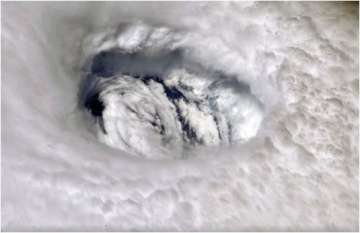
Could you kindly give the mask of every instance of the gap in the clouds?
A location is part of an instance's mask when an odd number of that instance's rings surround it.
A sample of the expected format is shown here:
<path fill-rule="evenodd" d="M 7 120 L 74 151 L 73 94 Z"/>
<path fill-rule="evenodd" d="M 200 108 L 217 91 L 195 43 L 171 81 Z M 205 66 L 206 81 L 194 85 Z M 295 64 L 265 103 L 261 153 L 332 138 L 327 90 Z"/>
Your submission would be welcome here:
<path fill-rule="evenodd" d="M 102 114 L 105 107 L 104 108 L 104 104 L 102 101 L 99 96 L 99 93 L 97 93 L 93 95 L 86 99 L 85 103 L 85 107 L 90 111 L 93 116 L 98 117 L 102 117 Z"/>
<path fill-rule="evenodd" d="M 103 112 L 105 108 L 105 106 L 99 95 L 99 93 L 96 93 L 92 95 L 85 99 L 84 107 L 94 116 L 100 127 L 102 131 L 106 134 L 106 131 L 103 120 Z"/>

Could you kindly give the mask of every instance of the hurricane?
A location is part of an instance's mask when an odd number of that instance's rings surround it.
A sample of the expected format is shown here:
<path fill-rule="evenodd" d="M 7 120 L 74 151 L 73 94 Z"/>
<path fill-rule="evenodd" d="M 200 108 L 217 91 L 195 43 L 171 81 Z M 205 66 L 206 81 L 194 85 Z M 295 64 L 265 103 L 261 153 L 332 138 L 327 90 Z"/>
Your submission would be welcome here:
<path fill-rule="evenodd" d="M 358 2 L 229 2 L 1 2 L 1 227 L 3 231 L 359 231 L 359 111 L 359 23 Z"/>

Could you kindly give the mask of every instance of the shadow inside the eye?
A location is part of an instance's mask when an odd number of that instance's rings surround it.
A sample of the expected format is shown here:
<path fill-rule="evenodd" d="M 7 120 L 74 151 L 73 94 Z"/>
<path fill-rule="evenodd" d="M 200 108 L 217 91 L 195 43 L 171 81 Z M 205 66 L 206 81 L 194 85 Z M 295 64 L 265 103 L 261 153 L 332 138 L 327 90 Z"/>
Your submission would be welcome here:
<path fill-rule="evenodd" d="M 85 103 L 85 107 L 90 111 L 93 116 L 98 117 L 102 117 L 102 114 L 105 107 L 103 102 L 102 101 L 99 97 L 99 93 L 96 93 L 96 94 L 86 99 Z"/>
<path fill-rule="evenodd" d="M 95 55 L 92 62 L 91 71 L 92 74 L 101 77 L 107 78 L 112 76 L 118 73 L 128 74 L 132 76 L 141 75 L 159 76 L 166 72 L 170 67 L 172 68 L 183 65 L 183 56 L 181 50 L 177 49 L 178 50 L 165 51 L 155 55 L 150 55 L 143 53 L 136 53 L 128 54 L 118 50 L 112 50 L 100 52 L 99 54 Z"/>

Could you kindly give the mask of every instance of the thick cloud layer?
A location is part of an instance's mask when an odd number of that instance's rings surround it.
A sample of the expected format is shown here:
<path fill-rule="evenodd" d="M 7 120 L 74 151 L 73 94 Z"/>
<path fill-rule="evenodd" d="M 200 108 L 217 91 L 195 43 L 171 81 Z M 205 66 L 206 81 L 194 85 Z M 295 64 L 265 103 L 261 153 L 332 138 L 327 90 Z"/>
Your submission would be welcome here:
<path fill-rule="evenodd" d="M 141 3 L 71 3 L 7 2 L 2 5 L 2 230 L 196 230 L 358 230 L 358 6 L 354 3 L 229 3 Z M 229 143 L 233 137 L 239 143 Z M 200 146 L 191 146 L 191 141 Z"/>

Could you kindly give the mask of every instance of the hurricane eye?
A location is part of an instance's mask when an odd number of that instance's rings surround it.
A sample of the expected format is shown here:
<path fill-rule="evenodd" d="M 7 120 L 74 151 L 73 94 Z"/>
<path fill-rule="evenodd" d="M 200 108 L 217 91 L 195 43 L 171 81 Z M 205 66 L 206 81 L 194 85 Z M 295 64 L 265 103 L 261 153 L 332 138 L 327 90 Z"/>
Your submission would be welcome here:
<path fill-rule="evenodd" d="M 212 146 L 229 145 L 246 142 L 255 136 L 261 124 L 263 116 L 263 107 L 260 101 L 252 94 L 250 86 L 235 76 L 227 75 L 225 71 L 218 70 L 214 67 L 208 67 L 192 60 L 188 60 L 183 48 L 163 48 L 149 52 L 146 48 L 129 51 L 117 47 L 92 55 L 90 68 L 86 70 L 80 90 L 80 100 L 85 110 L 89 112 L 96 120 L 99 140 L 112 147 L 127 151 L 134 155 L 153 159 L 174 158 L 182 158 L 187 151 L 200 146 Z"/>

